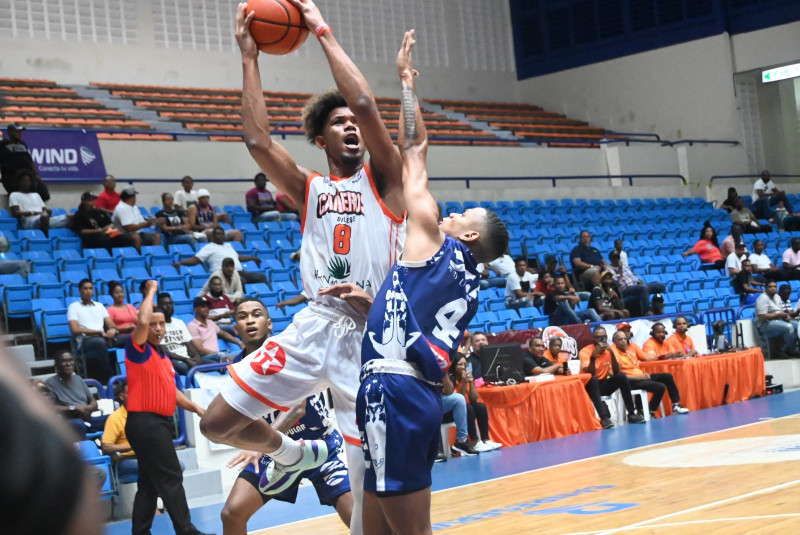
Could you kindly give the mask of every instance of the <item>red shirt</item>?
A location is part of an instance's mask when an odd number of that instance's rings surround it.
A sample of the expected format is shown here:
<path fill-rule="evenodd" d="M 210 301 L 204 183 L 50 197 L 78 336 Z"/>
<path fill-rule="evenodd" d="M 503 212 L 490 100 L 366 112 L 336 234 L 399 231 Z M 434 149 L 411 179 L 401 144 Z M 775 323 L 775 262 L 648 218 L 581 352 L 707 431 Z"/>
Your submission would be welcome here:
<path fill-rule="evenodd" d="M 713 244 L 710 240 L 700 239 L 693 247 L 693 251 L 700 256 L 703 263 L 713 263 L 722 260 L 722 255 L 718 247 Z"/>
<path fill-rule="evenodd" d="M 98 208 L 110 211 L 113 211 L 121 199 L 120 200 L 121 195 L 115 191 L 107 192 L 109 191 L 105 190 L 99 194 L 95 202 L 95 206 Z"/>
<path fill-rule="evenodd" d="M 167 417 L 172 416 L 176 408 L 176 386 L 174 378 L 175 373 L 171 360 L 159 352 L 147 341 L 143 347 L 136 345 L 131 338 L 127 343 L 125 349 L 125 360 L 128 383 L 128 392 L 127 411 L 132 412 L 151 412 Z"/>

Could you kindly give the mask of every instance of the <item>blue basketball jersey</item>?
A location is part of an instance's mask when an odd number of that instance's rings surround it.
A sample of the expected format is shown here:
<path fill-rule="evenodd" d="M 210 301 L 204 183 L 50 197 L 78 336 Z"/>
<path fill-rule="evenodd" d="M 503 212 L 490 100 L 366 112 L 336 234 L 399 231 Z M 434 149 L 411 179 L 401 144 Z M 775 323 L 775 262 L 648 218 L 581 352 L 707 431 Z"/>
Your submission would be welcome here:
<path fill-rule="evenodd" d="M 450 355 L 458 346 L 462 334 L 477 311 L 479 279 L 475 259 L 468 247 L 448 235 L 439 251 L 427 261 L 397 261 L 378 292 L 368 314 L 366 331 L 362 349 L 362 364 L 378 359 L 391 359 L 409 362 L 430 382 L 440 382 L 450 362 Z"/>

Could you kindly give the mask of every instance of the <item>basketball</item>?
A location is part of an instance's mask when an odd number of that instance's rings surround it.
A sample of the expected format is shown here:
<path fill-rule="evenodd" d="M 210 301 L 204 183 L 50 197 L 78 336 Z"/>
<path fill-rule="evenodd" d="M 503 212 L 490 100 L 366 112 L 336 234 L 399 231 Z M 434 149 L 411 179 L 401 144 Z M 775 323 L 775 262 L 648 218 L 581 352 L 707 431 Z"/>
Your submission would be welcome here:
<path fill-rule="evenodd" d="M 273 55 L 284 55 L 296 50 L 305 40 L 309 32 L 301 12 L 287 0 L 248 0 L 246 10 L 246 14 L 256 11 L 250 27 L 250 32 L 262 52 Z"/>

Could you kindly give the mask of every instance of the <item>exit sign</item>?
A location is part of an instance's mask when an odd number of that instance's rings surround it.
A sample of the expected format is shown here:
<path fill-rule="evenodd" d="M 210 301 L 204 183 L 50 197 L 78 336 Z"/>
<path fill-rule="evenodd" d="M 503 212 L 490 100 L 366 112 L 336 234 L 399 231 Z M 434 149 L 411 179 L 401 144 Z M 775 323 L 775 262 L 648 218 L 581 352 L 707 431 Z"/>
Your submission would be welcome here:
<path fill-rule="evenodd" d="M 798 77 L 800 77 L 800 64 L 794 64 L 763 71 L 762 72 L 762 83 L 773 82 Z"/>

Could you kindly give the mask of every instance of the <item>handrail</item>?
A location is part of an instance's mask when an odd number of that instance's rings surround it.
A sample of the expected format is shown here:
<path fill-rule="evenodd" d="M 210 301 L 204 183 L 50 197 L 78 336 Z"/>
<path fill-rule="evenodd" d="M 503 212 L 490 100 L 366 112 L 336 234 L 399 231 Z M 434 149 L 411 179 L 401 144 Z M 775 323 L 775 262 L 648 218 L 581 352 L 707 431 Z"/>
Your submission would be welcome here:
<path fill-rule="evenodd" d="M 639 137 L 652 137 L 659 141 L 661 141 L 660 135 L 653 133 L 643 133 L 627 132 L 605 131 L 603 135 L 614 135 L 618 136 Z"/>
<path fill-rule="evenodd" d="M 762 176 L 759 174 L 743 174 L 739 175 L 714 175 L 710 177 L 708 183 L 708 187 L 711 187 L 712 183 L 716 180 L 721 179 L 729 179 L 752 178 L 759 178 Z M 800 174 L 770 174 L 771 178 L 800 178 Z"/>
<path fill-rule="evenodd" d="M 695 322 L 690 324 L 690 326 L 702 324 L 696 314 L 692 313 L 685 313 L 675 312 L 677 313 L 669 314 L 659 315 L 613 320 L 603 320 L 599 322 L 586 323 L 588 325 L 593 327 L 597 326 L 614 325 L 621 323 L 629 323 L 634 320 L 639 319 L 656 320 L 682 317 L 687 318 L 687 322 L 691 318 Z"/>
<path fill-rule="evenodd" d="M 696 143 L 709 144 L 726 144 L 734 146 L 740 145 L 740 142 L 736 140 L 720 140 L 698 139 L 684 139 L 686 140 L 673 141 L 675 142 L 666 141 L 663 143 L 673 146 L 687 143 L 691 146 Z"/>
<path fill-rule="evenodd" d="M 625 143 L 627 147 L 632 143 L 646 143 L 657 144 L 661 146 L 668 146 L 670 142 L 665 142 L 660 140 L 648 139 L 641 139 L 623 138 L 618 139 L 602 139 L 597 141 L 597 143 L 602 144 Z"/>
<path fill-rule="evenodd" d="M 538 181 L 547 180 L 552 181 L 552 186 L 556 187 L 558 180 L 582 180 L 613 179 L 615 178 L 628 180 L 629 186 L 633 186 L 633 178 L 648 178 L 660 179 L 665 178 L 679 178 L 683 185 L 687 185 L 688 181 L 683 175 L 677 174 L 626 174 L 624 175 L 576 175 L 554 176 L 538 176 L 516 177 L 431 177 L 428 181 L 443 181 L 464 180 L 466 183 L 466 188 L 469 189 L 471 181 L 484 181 L 491 180 L 516 181 L 529 180 Z"/>
<path fill-rule="evenodd" d="M 196 388 L 193 383 L 194 377 L 197 372 L 225 370 L 230 363 L 213 363 L 211 364 L 205 364 L 196 366 L 190 369 L 186 376 L 184 380 L 184 389 L 192 388 Z"/>

